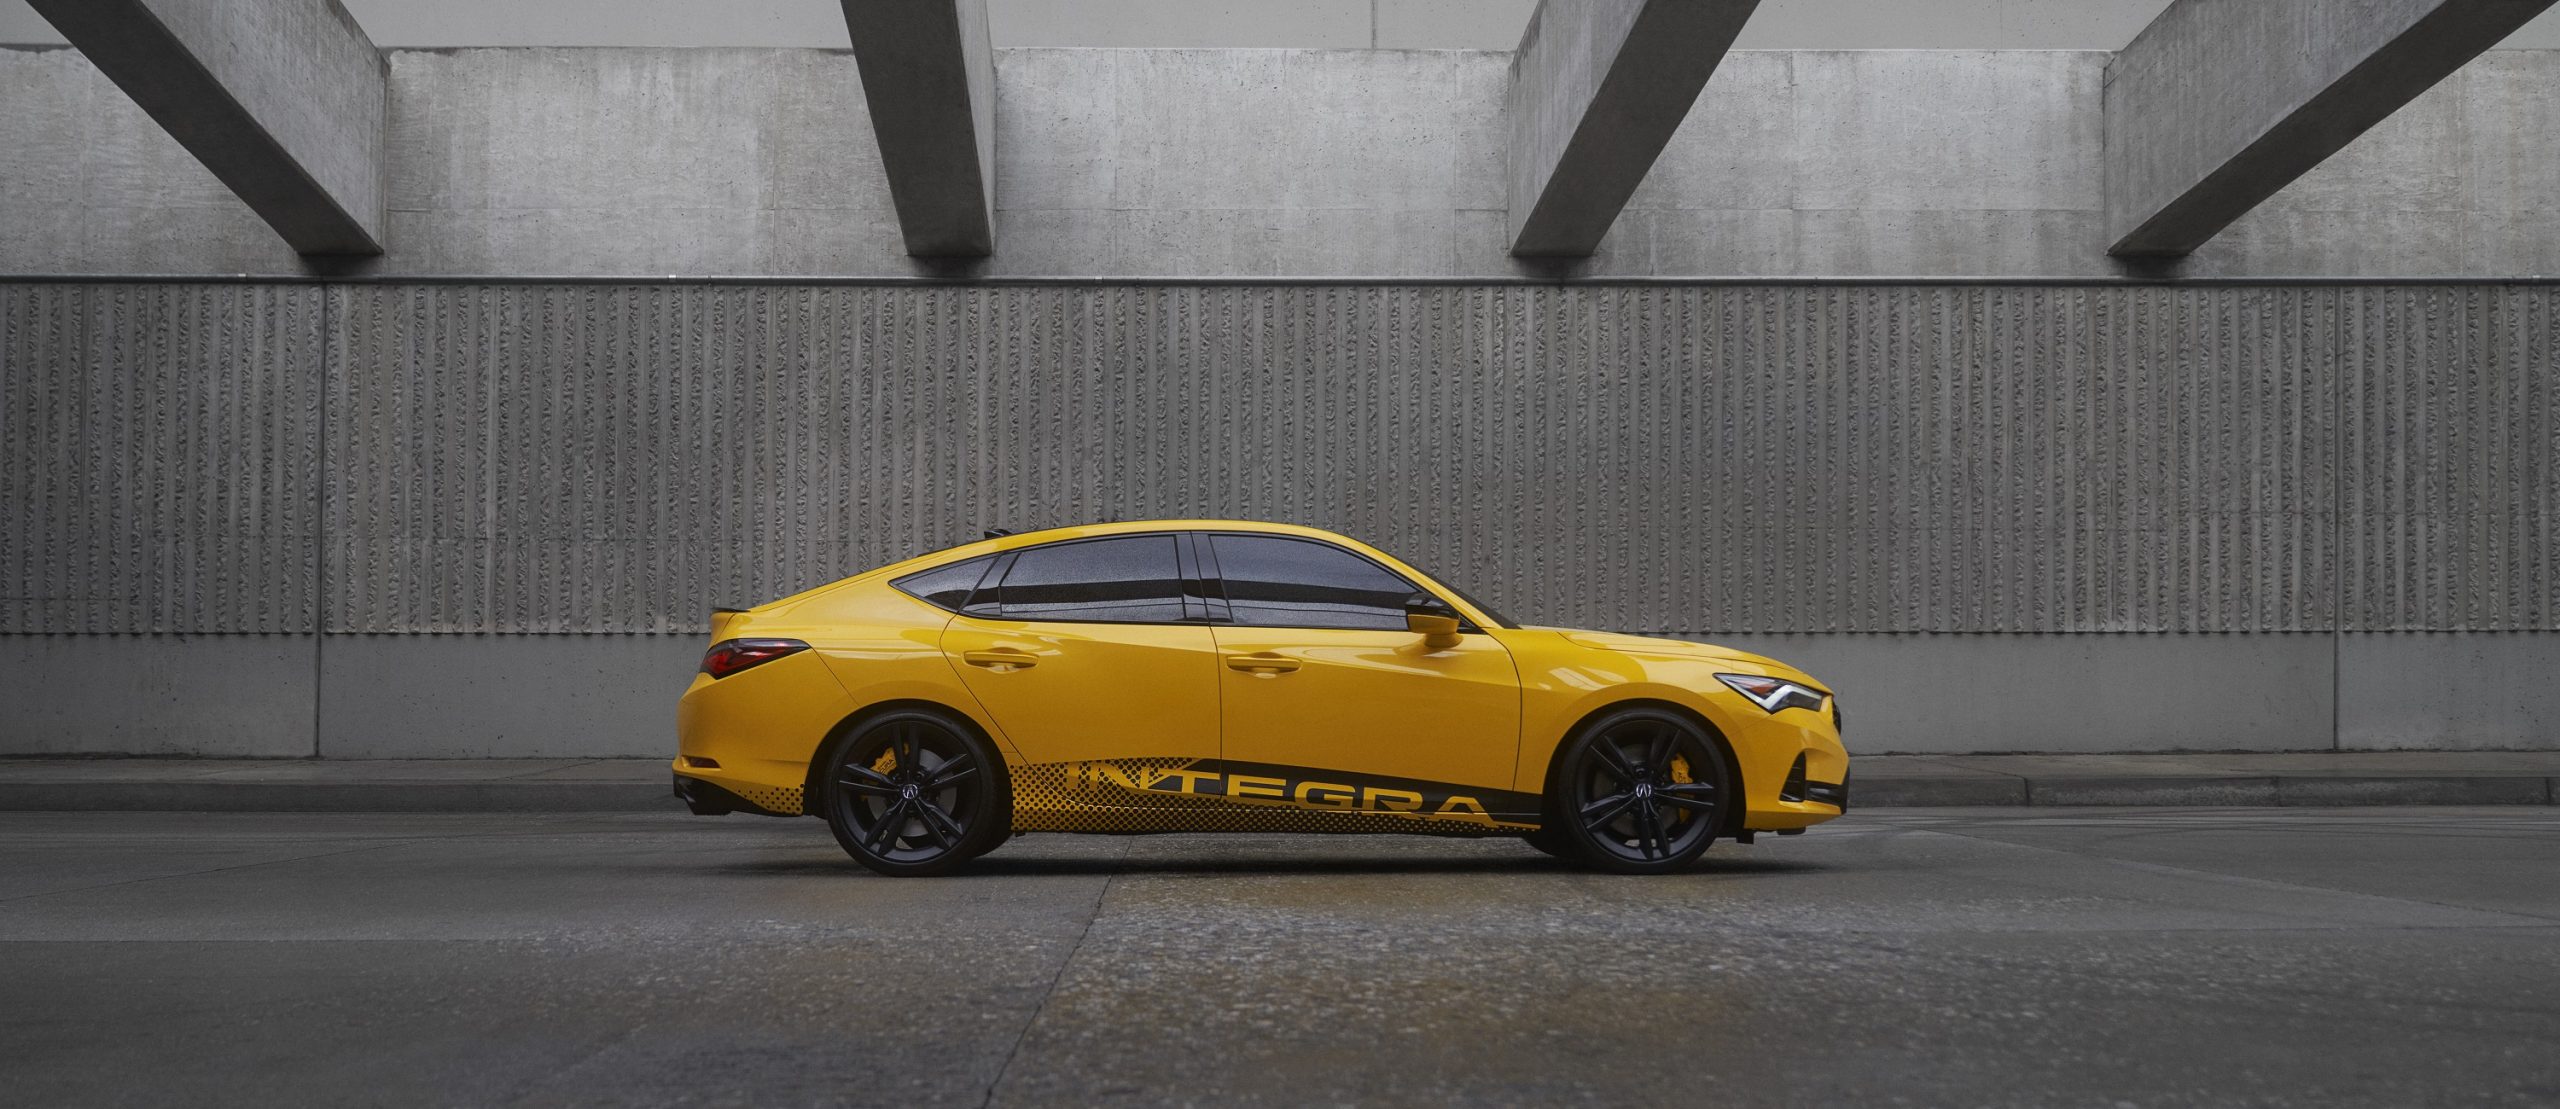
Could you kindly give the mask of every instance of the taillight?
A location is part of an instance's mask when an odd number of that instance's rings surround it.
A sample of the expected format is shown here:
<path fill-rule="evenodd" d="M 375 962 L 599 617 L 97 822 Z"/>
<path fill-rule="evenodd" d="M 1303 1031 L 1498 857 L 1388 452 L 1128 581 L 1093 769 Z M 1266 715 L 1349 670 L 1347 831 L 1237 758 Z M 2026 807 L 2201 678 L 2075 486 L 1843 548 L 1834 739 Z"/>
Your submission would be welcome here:
<path fill-rule="evenodd" d="M 726 640 L 712 646 L 704 657 L 699 671 L 717 679 L 783 657 L 810 649 L 808 643 L 790 639 L 747 638 Z"/>

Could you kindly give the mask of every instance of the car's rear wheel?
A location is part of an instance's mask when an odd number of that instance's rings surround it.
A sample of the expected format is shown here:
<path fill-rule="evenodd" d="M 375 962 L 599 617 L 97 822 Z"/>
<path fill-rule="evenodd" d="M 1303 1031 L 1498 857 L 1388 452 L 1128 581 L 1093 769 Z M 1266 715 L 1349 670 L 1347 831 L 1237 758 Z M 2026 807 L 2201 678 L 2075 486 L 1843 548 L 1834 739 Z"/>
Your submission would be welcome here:
<path fill-rule="evenodd" d="M 1668 873 L 1686 868 L 1707 850 L 1736 798 L 1724 760 L 1706 731 L 1685 716 L 1661 709 L 1638 707 L 1612 712 L 1590 722 L 1564 746 L 1548 803 L 1548 825 L 1542 832 L 1569 845 L 1575 859 L 1596 869 L 1629 874 Z"/>
<path fill-rule="evenodd" d="M 840 845 L 864 866 L 891 877 L 944 875 L 998 845 L 1011 829 L 1009 785 L 1001 758 L 973 727 L 937 712 L 902 709 L 872 719 L 837 747 L 825 774 L 826 818 Z"/>

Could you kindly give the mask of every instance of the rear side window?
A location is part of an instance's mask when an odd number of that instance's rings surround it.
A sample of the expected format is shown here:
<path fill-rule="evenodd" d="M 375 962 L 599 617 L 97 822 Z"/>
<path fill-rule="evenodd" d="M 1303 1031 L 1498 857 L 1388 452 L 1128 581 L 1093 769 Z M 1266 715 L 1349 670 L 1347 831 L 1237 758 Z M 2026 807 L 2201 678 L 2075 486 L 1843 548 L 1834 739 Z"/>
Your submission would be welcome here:
<path fill-rule="evenodd" d="M 892 583 L 896 588 L 930 604 L 956 612 L 966 605 L 995 557 L 989 555 L 919 572 L 895 579 Z"/>
<path fill-rule="evenodd" d="M 1019 551 L 998 592 L 1003 619 L 1027 621 L 1127 623 L 1181 623 L 1185 616 L 1175 535 L 1159 534 L 1070 542 Z"/>
<path fill-rule="evenodd" d="M 1367 559 L 1328 544 L 1280 537 L 1218 534 L 1210 537 L 1233 623 L 1260 626 L 1403 630 L 1406 626 L 1405 603 L 1418 590 L 1413 584 Z"/>

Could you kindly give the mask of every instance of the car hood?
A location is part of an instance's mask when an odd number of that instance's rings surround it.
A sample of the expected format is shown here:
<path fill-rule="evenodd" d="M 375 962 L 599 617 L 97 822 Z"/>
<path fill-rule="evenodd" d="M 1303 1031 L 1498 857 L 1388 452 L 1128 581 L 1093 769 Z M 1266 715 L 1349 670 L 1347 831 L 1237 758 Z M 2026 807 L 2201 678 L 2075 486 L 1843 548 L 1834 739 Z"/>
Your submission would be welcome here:
<path fill-rule="evenodd" d="M 1769 657 L 1726 646 L 1658 637 L 1568 628 L 1541 628 L 1579 646 L 1635 654 L 1646 654 L 1720 660 L 1739 663 L 1810 681 L 1815 680 L 1794 666 Z"/>

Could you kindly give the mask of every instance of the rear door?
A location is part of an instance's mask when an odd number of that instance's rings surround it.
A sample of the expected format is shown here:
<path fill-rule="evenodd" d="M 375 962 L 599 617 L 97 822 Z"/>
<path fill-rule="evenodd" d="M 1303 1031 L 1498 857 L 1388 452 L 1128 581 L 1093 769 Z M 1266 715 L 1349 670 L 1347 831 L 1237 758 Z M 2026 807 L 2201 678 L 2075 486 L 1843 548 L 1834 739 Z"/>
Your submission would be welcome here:
<path fill-rule="evenodd" d="M 1357 778 L 1452 784 L 1487 790 L 1510 790 L 1518 761 L 1518 679 L 1509 653 L 1491 636 L 1469 628 L 1458 647 L 1433 650 L 1405 625 L 1405 602 L 1420 588 L 1379 563 L 1338 545 L 1307 538 L 1207 531 L 1198 535 L 1222 591 L 1209 590 L 1225 619 L 1215 626 L 1222 693 L 1222 751 L 1227 762 L 1319 771 Z"/>
<path fill-rule="evenodd" d="M 962 680 L 1029 763 L 1089 760 L 1216 758 L 1219 727 L 1216 646 L 1197 598 L 1186 593 L 1180 535 L 1159 533 L 1074 540 L 1011 552 L 943 633 L 942 646 Z"/>

